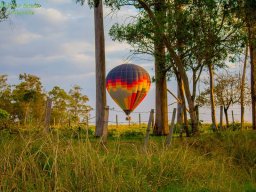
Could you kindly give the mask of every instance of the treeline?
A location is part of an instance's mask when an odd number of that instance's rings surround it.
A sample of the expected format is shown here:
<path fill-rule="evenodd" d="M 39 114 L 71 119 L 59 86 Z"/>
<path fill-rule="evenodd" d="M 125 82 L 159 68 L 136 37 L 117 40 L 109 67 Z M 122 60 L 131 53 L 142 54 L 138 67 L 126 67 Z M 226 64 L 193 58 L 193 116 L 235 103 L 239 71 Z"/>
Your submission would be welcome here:
<path fill-rule="evenodd" d="M 73 86 L 68 92 L 56 85 L 52 90 L 48 92 L 44 91 L 44 89 L 39 77 L 29 74 L 24 73 L 19 75 L 20 83 L 15 85 L 11 85 L 7 83 L 8 77 L 7 75 L 0 75 L 0 122 L 2 122 L 0 125 L 2 128 L 14 123 L 27 128 L 30 127 L 40 127 L 44 125 L 46 106 L 46 101 L 49 97 L 52 101 L 51 124 L 57 126 L 75 125 L 82 121 L 84 121 L 89 114 L 89 112 L 92 108 L 86 103 L 90 100 L 87 96 L 82 94 L 81 89 L 78 85 Z"/>

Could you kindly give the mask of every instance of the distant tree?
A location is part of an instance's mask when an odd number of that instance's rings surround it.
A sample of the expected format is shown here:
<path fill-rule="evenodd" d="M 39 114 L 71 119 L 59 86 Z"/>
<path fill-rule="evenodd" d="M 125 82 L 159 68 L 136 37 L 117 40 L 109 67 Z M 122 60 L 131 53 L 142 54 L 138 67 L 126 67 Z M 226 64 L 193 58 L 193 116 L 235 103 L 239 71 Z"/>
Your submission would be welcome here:
<path fill-rule="evenodd" d="M 8 127 L 8 121 L 10 117 L 10 114 L 6 111 L 0 108 L 0 130 Z"/>
<path fill-rule="evenodd" d="M 80 86 L 76 85 L 69 91 L 69 105 L 68 107 L 71 118 L 73 122 L 77 124 L 78 123 L 82 120 L 86 120 L 85 119 L 89 114 L 90 110 L 92 109 L 91 107 L 87 105 L 87 103 L 89 100 L 89 98 L 85 95 L 82 94 L 81 91 L 82 90 Z"/>
<path fill-rule="evenodd" d="M 41 82 L 39 77 L 29 74 L 23 73 L 25 74 L 20 74 L 19 78 L 22 82 L 17 85 L 15 85 L 12 95 L 13 95 L 13 101 L 14 109 L 13 114 L 17 116 L 24 124 L 25 125 L 27 125 L 28 121 L 31 123 L 33 122 L 38 124 L 42 121 L 44 112 L 45 110 L 45 93 L 43 93 L 42 86 Z"/>
<path fill-rule="evenodd" d="M 222 73 L 217 75 L 217 77 L 215 81 L 215 86 L 214 88 L 215 92 L 216 104 L 222 106 L 223 106 L 227 126 L 229 126 L 229 124 L 228 111 L 231 105 L 235 104 L 239 104 L 241 101 L 241 79 L 238 74 Z M 210 94 L 210 88 L 208 87 L 207 89 L 200 94 L 197 98 L 197 103 L 200 105 L 210 105 L 211 101 L 209 96 Z M 245 104 L 249 104 L 250 100 L 250 95 L 248 83 L 245 83 L 244 88 L 245 89 L 244 94 L 244 102 Z M 209 86 L 209 81 L 205 81 L 205 84 Z"/>
<path fill-rule="evenodd" d="M 68 108 L 69 102 L 71 99 L 67 92 L 56 85 L 48 94 L 49 94 L 50 98 L 52 98 L 53 105 L 52 108 L 52 115 L 51 113 L 52 118 L 57 124 L 61 126 L 67 121 L 68 117 Z"/>
<path fill-rule="evenodd" d="M 12 95 L 11 87 L 7 82 L 7 75 L 0 75 L 0 108 L 6 110 L 8 113 L 12 113 L 12 100 L 11 93 Z"/>

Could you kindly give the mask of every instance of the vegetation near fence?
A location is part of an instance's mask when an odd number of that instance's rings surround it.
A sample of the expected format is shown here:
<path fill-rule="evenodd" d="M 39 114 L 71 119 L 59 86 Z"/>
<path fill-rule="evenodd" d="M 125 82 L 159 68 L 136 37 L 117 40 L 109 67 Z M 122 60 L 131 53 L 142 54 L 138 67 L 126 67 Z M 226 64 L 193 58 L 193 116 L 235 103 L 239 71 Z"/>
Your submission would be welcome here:
<path fill-rule="evenodd" d="M 53 129 L 49 135 L 36 131 L 25 131 L 14 134 L 7 130 L 0 131 L 0 154 L 0 178 L 0 191 L 189 191 L 226 191 L 239 192 L 244 191 L 251 192 L 256 190 L 256 161 L 255 142 L 256 136 L 255 132 L 247 131 L 232 132 L 226 131 L 218 135 L 207 133 L 199 137 L 194 137 L 186 140 L 174 139 L 171 148 L 164 148 L 165 139 L 161 137 L 151 137 L 146 151 L 143 150 L 144 133 L 140 132 L 133 132 L 135 127 L 120 126 L 121 131 L 110 128 L 111 135 L 105 148 L 93 135 L 93 127 L 89 129 L 89 138 L 84 128 L 68 129 Z M 142 125 L 144 131 L 146 126 Z"/>

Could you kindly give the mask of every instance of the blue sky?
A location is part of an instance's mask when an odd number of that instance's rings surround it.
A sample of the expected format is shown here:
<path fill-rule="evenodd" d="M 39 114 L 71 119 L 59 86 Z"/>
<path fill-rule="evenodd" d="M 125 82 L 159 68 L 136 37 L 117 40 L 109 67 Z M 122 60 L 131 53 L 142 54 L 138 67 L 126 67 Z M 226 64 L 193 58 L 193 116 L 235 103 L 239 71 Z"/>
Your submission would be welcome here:
<path fill-rule="evenodd" d="M 94 28 L 93 11 L 86 5 L 82 7 L 74 2 L 76 0 L 22 0 L 17 4 L 39 2 L 42 6 L 41 8 L 33 9 L 34 15 L 13 15 L 6 21 L 0 23 L 0 73 L 9 75 L 9 83 L 14 84 L 18 82 L 18 74 L 23 73 L 28 73 L 36 75 L 40 77 L 46 91 L 51 90 L 56 84 L 67 91 L 74 85 L 80 85 L 84 92 L 90 99 L 89 104 L 95 109 L 95 70 L 94 47 Z M 113 42 L 108 35 L 108 31 L 112 24 L 118 22 L 120 23 L 129 21 L 128 17 L 136 14 L 136 11 L 130 7 L 126 7 L 117 12 L 112 15 L 110 10 L 105 8 L 104 13 L 105 17 L 106 59 L 107 74 L 113 67 L 123 63 L 133 63 L 143 66 L 152 76 L 153 72 L 153 59 L 143 59 L 135 58 L 128 60 L 127 58 L 131 55 L 130 50 L 130 46 L 124 43 Z M 148 95 L 135 111 L 150 111 L 154 106 L 154 83 Z M 168 88 L 176 93 L 176 82 L 173 80 L 168 83 Z M 108 95 L 108 105 L 118 110 L 119 108 Z M 125 115 L 121 113 L 118 113 L 120 121 L 124 121 Z M 207 114 L 201 117 L 206 121 L 211 120 Z M 114 120 L 116 113 L 111 111 L 110 119 Z M 146 121 L 148 118 L 148 114 L 142 114 L 142 119 Z M 135 113 L 131 116 L 136 121 L 138 114 Z M 169 103 L 174 103 L 173 99 L 169 96 Z M 170 110 L 176 105 L 168 107 Z M 246 119 L 251 120 L 248 114 Z M 206 109 L 205 113 L 209 113 Z"/>

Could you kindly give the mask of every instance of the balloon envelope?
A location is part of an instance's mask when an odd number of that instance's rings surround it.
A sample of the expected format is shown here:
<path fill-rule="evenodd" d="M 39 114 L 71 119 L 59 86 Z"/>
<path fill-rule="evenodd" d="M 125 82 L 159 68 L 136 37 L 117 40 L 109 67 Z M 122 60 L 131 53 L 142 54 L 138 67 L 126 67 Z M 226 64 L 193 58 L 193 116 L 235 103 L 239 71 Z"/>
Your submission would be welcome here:
<path fill-rule="evenodd" d="M 122 64 L 112 69 L 108 74 L 106 80 L 106 84 L 107 90 L 114 101 L 122 108 L 124 112 L 128 115 L 140 104 L 147 94 L 150 88 L 151 82 L 150 77 L 146 70 L 139 66 L 132 64 Z"/>

